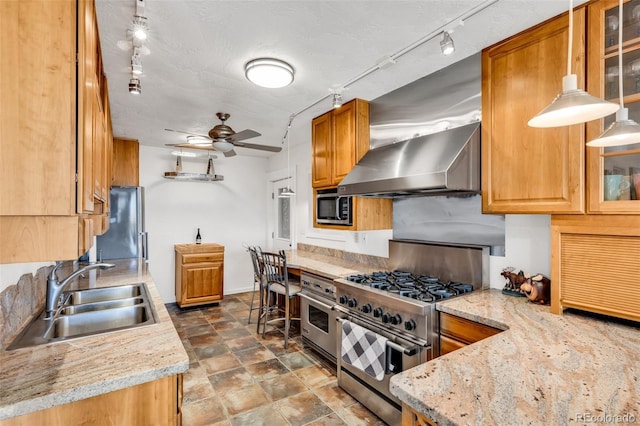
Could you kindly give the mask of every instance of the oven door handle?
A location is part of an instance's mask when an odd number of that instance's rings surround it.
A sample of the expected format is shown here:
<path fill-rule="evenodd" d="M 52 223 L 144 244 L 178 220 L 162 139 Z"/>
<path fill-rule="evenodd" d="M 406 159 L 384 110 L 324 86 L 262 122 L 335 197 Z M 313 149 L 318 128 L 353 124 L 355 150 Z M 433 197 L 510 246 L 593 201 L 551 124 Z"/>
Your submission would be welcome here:
<path fill-rule="evenodd" d="M 387 340 L 386 345 L 393 349 L 402 353 L 408 356 L 413 356 L 417 354 L 419 349 L 417 345 L 409 348 L 405 348 L 405 347 L 390 340 Z M 339 317 L 335 319 L 342 325 L 345 321 L 345 319 Z M 374 333 L 376 331 L 371 330 L 366 327 L 362 327 Z M 388 360 L 387 365 L 391 362 Z M 389 359 L 389 354 L 387 356 Z"/>
<path fill-rule="evenodd" d="M 310 297 L 303 293 L 298 293 L 299 296 L 305 299 L 310 302 L 317 304 L 326 309 L 333 310 L 331 311 L 335 310 L 335 307 L 333 306 L 328 305 L 320 301 L 315 298 Z"/>

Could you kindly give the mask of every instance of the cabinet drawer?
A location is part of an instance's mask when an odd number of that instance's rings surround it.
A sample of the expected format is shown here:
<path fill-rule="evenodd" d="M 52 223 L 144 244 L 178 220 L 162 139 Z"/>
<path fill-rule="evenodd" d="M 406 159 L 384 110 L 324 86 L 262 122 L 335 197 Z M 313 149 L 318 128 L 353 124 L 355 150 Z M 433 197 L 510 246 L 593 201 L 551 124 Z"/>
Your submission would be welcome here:
<path fill-rule="evenodd" d="M 185 254 L 181 255 L 183 264 L 191 263 L 208 262 L 222 262 L 224 257 L 224 253 L 199 253 L 197 254 Z"/>
<path fill-rule="evenodd" d="M 496 334 L 502 331 L 498 329 L 481 324 L 460 317 L 440 312 L 440 333 L 443 335 L 449 336 L 468 344 L 476 342 Z"/>

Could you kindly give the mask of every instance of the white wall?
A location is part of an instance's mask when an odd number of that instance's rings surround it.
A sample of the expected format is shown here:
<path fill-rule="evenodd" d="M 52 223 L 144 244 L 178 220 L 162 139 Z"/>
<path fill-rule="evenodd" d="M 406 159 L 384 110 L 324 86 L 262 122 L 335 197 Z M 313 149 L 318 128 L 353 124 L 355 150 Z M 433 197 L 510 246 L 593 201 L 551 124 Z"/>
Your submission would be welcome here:
<path fill-rule="evenodd" d="M 140 145 L 140 185 L 145 188 L 145 224 L 149 237 L 150 269 L 155 282 L 165 303 L 175 301 L 174 287 L 175 275 L 174 244 L 195 242 L 196 231 L 199 226 L 203 241 L 225 245 L 224 279 L 224 293 L 229 294 L 251 290 L 253 286 L 253 273 L 249 257 L 242 243 L 264 245 L 266 238 L 266 175 L 267 159 L 241 154 L 227 159 L 221 155 L 214 161 L 215 173 L 225 176 L 222 182 L 191 182 L 170 180 L 163 177 L 164 172 L 175 170 L 175 158 L 169 154 L 169 150 Z M 190 159 L 184 158 L 182 171 L 204 173 L 206 169 L 206 158 Z"/>

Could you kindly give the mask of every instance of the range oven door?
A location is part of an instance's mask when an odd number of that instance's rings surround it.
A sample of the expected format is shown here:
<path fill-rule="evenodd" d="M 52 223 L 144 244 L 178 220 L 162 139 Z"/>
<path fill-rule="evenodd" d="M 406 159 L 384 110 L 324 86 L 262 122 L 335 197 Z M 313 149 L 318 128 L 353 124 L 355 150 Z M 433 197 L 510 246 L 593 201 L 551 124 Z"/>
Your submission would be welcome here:
<path fill-rule="evenodd" d="M 413 341 L 407 336 L 401 336 L 395 333 L 390 333 L 388 329 L 383 329 L 377 325 L 352 316 L 347 314 L 341 314 L 337 320 L 337 371 L 338 385 L 388 424 L 401 426 L 401 401 L 389 392 L 389 383 L 392 376 L 425 362 L 430 359 L 431 346 L 427 342 L 417 338 Z M 384 378 L 380 381 L 347 363 L 341 357 L 342 322 L 346 319 L 388 339 L 386 351 L 386 362 Z"/>
<path fill-rule="evenodd" d="M 337 323 L 337 313 L 331 300 L 304 291 L 299 294 L 301 301 L 301 324 L 302 336 L 304 343 L 313 347 L 334 362 L 336 361 Z"/>

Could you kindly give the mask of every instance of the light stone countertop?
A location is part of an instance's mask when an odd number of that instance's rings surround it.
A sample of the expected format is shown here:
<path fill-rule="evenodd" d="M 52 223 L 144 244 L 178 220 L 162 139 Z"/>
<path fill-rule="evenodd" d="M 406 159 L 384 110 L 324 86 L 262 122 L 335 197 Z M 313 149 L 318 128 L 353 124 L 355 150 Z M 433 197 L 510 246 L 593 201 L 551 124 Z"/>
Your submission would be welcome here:
<path fill-rule="evenodd" d="M 596 423 L 640 424 L 640 328 L 566 312 L 563 316 L 551 314 L 549 307 L 529 303 L 526 299 L 506 296 L 498 290 L 486 290 L 455 298 L 436 304 L 438 310 L 501 329 L 506 331 L 406 371 L 393 377 L 390 386 L 391 392 L 415 410 L 425 414 L 440 425 L 566 425 Z"/>
<path fill-rule="evenodd" d="M 109 261 L 116 264 L 115 268 L 102 271 L 89 271 L 85 279 L 79 280 L 69 288 L 107 287 L 141 282 L 145 282 L 157 315 L 157 323 L 151 325 L 10 351 L 0 351 L 0 420 L 6 419 L 121 389 L 185 372 L 188 368 L 188 357 L 144 261 L 128 260 Z"/>
<path fill-rule="evenodd" d="M 287 259 L 287 266 L 293 268 L 299 268 L 304 271 L 322 276 L 330 279 L 343 278 L 353 274 L 358 274 L 369 273 L 380 270 L 385 268 L 377 267 L 373 267 L 365 263 L 355 262 L 344 260 L 333 256 L 314 253 L 309 251 L 295 250 L 289 250 L 285 252 Z"/>

